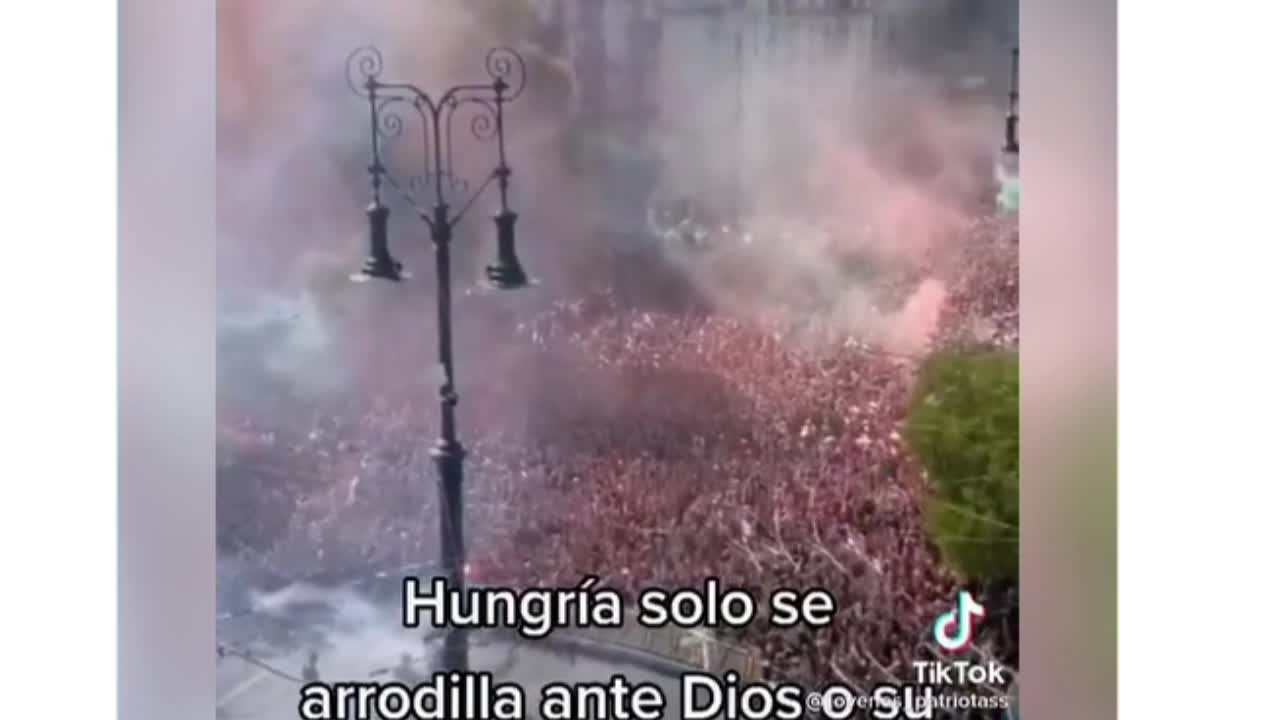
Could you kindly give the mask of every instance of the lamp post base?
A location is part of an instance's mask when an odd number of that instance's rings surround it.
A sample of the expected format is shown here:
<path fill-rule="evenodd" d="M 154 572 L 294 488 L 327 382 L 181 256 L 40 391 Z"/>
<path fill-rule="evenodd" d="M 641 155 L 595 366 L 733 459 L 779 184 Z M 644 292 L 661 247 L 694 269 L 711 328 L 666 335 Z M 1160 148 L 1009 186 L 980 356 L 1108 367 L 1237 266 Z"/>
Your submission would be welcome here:
<path fill-rule="evenodd" d="M 451 627 L 446 632 L 443 643 L 436 660 L 436 672 L 467 672 L 469 668 L 469 651 L 467 633 L 467 629 Z"/>
<path fill-rule="evenodd" d="M 462 519 L 462 493 L 464 448 L 455 441 L 441 438 L 430 451 L 439 471 L 439 500 L 442 508 L 440 533 L 442 570 L 446 584 L 450 589 L 463 590 L 466 582 L 464 567 L 465 552 Z M 446 630 L 437 665 L 440 671 L 452 671 L 465 672 L 469 665 L 469 650 L 466 629 L 451 627 Z"/>

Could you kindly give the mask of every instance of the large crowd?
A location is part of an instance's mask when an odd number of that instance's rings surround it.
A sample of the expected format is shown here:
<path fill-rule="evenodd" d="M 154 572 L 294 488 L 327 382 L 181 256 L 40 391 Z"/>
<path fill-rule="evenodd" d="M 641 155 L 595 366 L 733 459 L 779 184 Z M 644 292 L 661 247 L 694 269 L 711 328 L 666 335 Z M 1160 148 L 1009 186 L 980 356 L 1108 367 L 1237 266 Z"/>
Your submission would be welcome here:
<path fill-rule="evenodd" d="M 607 287 L 513 321 L 500 370 L 463 386 L 460 410 L 468 447 L 466 494 L 469 572 L 471 582 L 521 587 L 576 583 L 583 575 L 595 575 L 627 594 L 648 586 L 695 587 L 710 575 L 763 594 L 780 587 L 824 587 L 838 599 L 837 619 L 825 630 L 778 629 L 759 622 L 732 638 L 760 651 L 770 676 L 808 683 L 839 680 L 867 689 L 877 681 L 910 678 L 910 662 L 933 653 L 927 633 L 932 619 L 952 601 L 958 584 L 926 537 L 921 509 L 929 478 L 913 460 L 901 432 L 916 359 L 879 351 L 859 341 L 798 348 L 775 321 L 673 304 L 646 305 Z M 282 578 L 344 577 L 433 559 L 437 529 L 434 467 L 428 454 L 439 412 L 432 392 L 419 384 L 417 392 L 373 391 L 327 405 L 282 401 L 270 415 L 223 404 L 219 442 L 219 539 L 223 548 Z M 1017 219 L 985 219 L 928 259 L 918 275 L 938 276 L 948 290 L 935 341 L 1017 349 Z M 1016 624 L 987 635 L 977 649 L 1016 666 Z M 992 621 L 994 627 L 1017 621 L 1015 598 Z"/>

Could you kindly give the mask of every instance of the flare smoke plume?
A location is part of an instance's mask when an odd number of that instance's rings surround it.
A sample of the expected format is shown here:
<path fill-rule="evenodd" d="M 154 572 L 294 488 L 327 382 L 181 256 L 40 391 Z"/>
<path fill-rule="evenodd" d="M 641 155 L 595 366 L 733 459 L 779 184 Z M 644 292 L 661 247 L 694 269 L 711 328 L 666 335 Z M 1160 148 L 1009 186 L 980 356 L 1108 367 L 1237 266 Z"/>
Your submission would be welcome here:
<path fill-rule="evenodd" d="M 618 229 L 595 179 L 576 175 L 563 153 L 574 89 L 571 66 L 539 47 L 539 19 L 531 3 L 482 1 L 337 0 L 333 2 L 227 0 L 218 4 L 219 291 L 252 307 L 271 295 L 294 307 L 283 316 L 303 319 L 260 338 L 276 374 L 311 388 L 331 388 L 385 363 L 429 367 L 429 258 L 425 227 L 393 205 L 393 245 L 420 278 L 397 291 L 348 287 L 344 278 L 363 256 L 364 205 L 367 201 L 368 116 L 346 85 L 344 61 L 349 50 L 371 43 L 381 48 L 387 61 L 384 79 L 405 79 L 428 89 L 484 78 L 482 61 L 487 48 L 502 43 L 520 48 L 529 62 L 529 87 L 510 112 L 509 128 L 519 233 L 527 266 L 546 281 L 543 295 L 568 296 L 622 268 L 601 267 L 601 231 Z M 809 77 L 798 87 L 794 72 L 753 70 L 758 104 L 741 109 L 771 146 L 754 153 L 754 169 L 745 175 L 732 258 L 692 261 L 677 253 L 670 258 L 693 287 L 721 311 L 780 315 L 823 324 L 829 333 L 854 335 L 910 353 L 922 350 L 947 289 L 940 278 L 914 278 L 918 289 L 895 307 L 877 307 L 868 284 L 884 279 L 846 272 L 852 264 L 909 269 L 961 228 L 975 198 L 989 198 L 1000 107 L 950 98 L 936 79 L 890 66 L 874 56 L 851 99 L 850 79 L 838 71 Z M 665 154 L 662 179 L 690 195 L 709 194 L 717 179 L 743 149 L 723 145 L 711 133 Z M 660 112 L 654 145 L 672 144 L 662 130 L 717 120 L 697 117 L 729 103 L 715 95 L 733 83 L 713 80 L 696 89 L 697 103 L 668 83 L 653 90 Z M 491 232 L 483 199 L 461 231 L 457 272 L 464 284 L 476 276 L 490 251 Z M 661 59 L 663 64 L 694 68 L 712 63 L 697 46 L 680 47 L 687 57 Z M 814 98 L 850 98 L 852 117 L 832 116 Z M 461 148 L 475 180 L 490 155 Z M 339 344 L 337 325 L 362 329 Z M 629 145 L 644 145 L 644 138 L 623 138 Z M 485 324 L 472 316 L 462 327 Z M 897 13 L 920 12 L 904 4 Z M 647 201 L 638 190 L 632 204 Z"/>

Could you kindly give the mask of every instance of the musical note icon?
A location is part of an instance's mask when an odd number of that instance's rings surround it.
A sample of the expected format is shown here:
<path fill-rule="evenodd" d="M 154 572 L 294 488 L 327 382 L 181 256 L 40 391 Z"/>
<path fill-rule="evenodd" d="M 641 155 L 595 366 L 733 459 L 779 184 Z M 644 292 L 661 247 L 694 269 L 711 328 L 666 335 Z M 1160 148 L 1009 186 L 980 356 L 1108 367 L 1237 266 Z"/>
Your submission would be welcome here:
<path fill-rule="evenodd" d="M 939 615 L 933 626 L 934 637 L 939 646 L 948 652 L 957 653 L 967 648 L 973 640 L 975 620 L 985 617 L 985 608 L 975 600 L 969 592 L 961 591 L 958 596 L 956 607 Z"/>

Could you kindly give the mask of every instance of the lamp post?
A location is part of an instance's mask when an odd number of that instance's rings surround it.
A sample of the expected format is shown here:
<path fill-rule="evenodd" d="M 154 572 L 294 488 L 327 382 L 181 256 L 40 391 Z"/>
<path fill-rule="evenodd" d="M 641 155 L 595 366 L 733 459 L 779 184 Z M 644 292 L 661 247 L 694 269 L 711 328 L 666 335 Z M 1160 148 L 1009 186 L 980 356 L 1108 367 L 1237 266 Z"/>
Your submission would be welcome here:
<path fill-rule="evenodd" d="M 383 279 L 397 282 L 405 276 L 403 265 L 391 256 L 388 241 L 389 208 L 382 202 L 384 185 L 398 191 L 428 228 L 435 253 L 438 347 L 440 370 L 440 433 L 431 454 L 438 468 L 440 509 L 440 564 L 448 586 L 461 590 L 464 584 L 465 547 L 463 530 L 462 497 L 464 447 L 458 441 L 454 409 L 459 399 L 455 388 L 452 340 L 450 247 L 454 229 L 471 205 L 496 181 L 501 208 L 494 218 L 497 234 L 497 258 L 485 271 L 490 284 L 502 289 L 521 288 L 529 282 L 516 255 L 514 230 L 517 214 L 507 205 L 511 170 L 506 161 L 504 106 L 520 97 L 525 81 L 525 65 L 518 53 L 508 48 L 491 49 L 485 61 L 489 82 L 452 86 L 435 98 L 412 84 L 381 82 L 383 59 L 377 48 L 364 47 L 352 52 L 347 61 L 347 80 L 353 92 L 367 100 L 370 120 L 371 163 L 368 168 L 373 196 L 366 212 L 369 224 L 369 256 L 353 280 Z M 468 183 L 454 172 L 453 136 L 455 114 L 465 108 L 476 112 L 467 126 L 475 139 L 496 144 L 495 166 L 486 178 L 454 213 L 446 199 L 446 184 L 451 191 L 469 193 Z M 403 184 L 387 169 L 385 151 L 389 142 L 404 133 L 403 113 L 421 121 L 421 173 Z M 468 668 L 468 646 L 464 629 L 450 627 L 445 634 L 441 670 L 464 671 Z M 424 192 L 432 207 L 426 208 L 419 201 Z"/>
<path fill-rule="evenodd" d="M 1006 116 L 1004 153 L 1019 154 L 1018 125 L 1019 117 L 1018 112 L 1019 90 L 1019 47 L 1014 47 L 1011 51 L 1011 79 L 1008 97 L 1008 108 Z"/>

